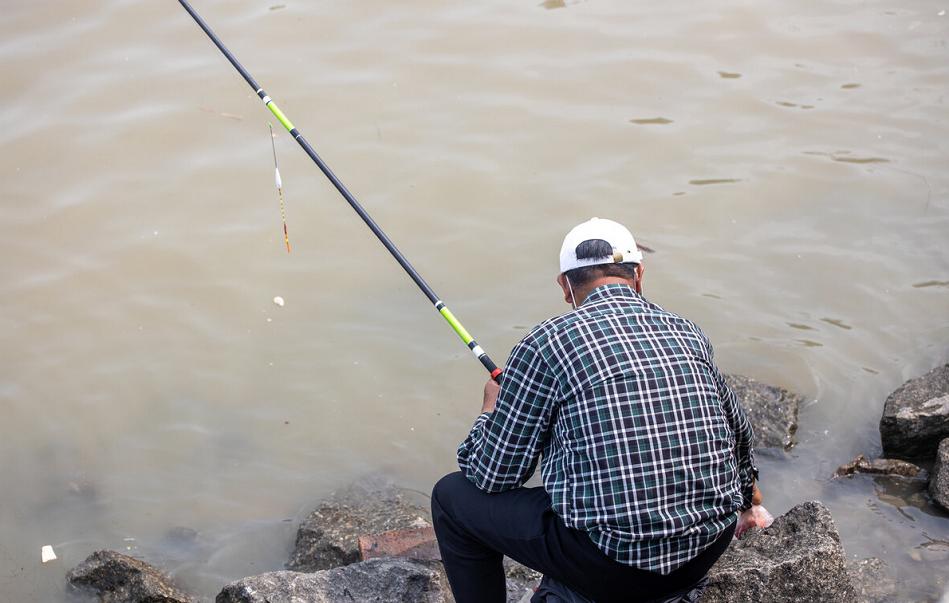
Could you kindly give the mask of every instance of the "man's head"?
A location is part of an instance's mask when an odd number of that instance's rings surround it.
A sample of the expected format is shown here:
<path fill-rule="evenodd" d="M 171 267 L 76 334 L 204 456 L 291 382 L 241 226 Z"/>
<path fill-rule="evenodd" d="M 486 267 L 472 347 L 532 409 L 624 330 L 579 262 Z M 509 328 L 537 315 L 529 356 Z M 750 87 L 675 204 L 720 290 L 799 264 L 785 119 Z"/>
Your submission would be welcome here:
<path fill-rule="evenodd" d="M 580 304 L 593 289 L 601 285 L 615 283 L 628 284 L 641 294 L 643 269 L 642 256 L 631 233 L 619 223 L 605 219 L 594 218 L 575 227 L 565 237 L 560 254 L 560 274 L 556 280 L 563 290 L 565 301 L 575 307 Z"/>

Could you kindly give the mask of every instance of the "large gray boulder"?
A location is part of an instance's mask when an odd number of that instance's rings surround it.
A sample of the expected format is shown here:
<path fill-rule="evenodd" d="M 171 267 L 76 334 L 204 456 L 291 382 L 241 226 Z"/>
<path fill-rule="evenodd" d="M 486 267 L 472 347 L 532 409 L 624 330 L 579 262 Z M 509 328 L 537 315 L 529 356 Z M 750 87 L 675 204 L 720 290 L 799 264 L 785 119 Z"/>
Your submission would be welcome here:
<path fill-rule="evenodd" d="M 446 577 L 440 563 L 434 562 L 429 563 L 397 558 L 376 558 L 338 568 L 309 573 L 278 571 L 245 578 L 226 585 L 216 599 L 216 603 L 347 603 L 360 602 L 397 603 L 444 603 L 453 601 Z"/>
<path fill-rule="evenodd" d="M 286 567 L 293 571 L 310 572 L 333 568 L 354 563 L 360 560 L 358 541 L 359 536 L 385 532 L 398 529 L 416 528 L 430 526 L 430 513 L 427 509 L 408 503 L 398 490 L 390 485 L 377 486 L 364 484 L 356 484 L 333 495 L 321 504 L 304 519 L 298 529 L 294 546 Z"/>
<path fill-rule="evenodd" d="M 822 503 L 814 501 L 800 504 L 775 520 L 771 527 L 763 530 L 754 530 L 732 544 L 709 572 L 710 583 L 701 600 L 703 603 L 802 602 L 853 602 L 856 597 L 838 534 L 829 511 Z"/>
<path fill-rule="evenodd" d="M 939 445 L 932 473 L 932 477 L 929 484 L 929 491 L 934 501 L 945 509 L 949 511 L 949 437 L 942 440 Z"/>
<path fill-rule="evenodd" d="M 746 411 L 755 432 L 755 446 L 761 448 L 782 448 L 787 449 L 793 446 L 794 442 L 793 436 L 797 429 L 797 420 L 799 408 L 803 398 L 782 388 L 761 383 L 753 379 L 739 375 L 729 374 L 724 376 L 727 383 L 735 393 L 738 400 Z"/>
<path fill-rule="evenodd" d="M 890 395 L 886 400 L 880 424 L 880 430 L 884 455 L 889 458 L 916 459 L 932 459 L 941 440 L 949 436 L 949 364 L 935 368 L 925 375 L 908 381 Z"/>
<path fill-rule="evenodd" d="M 193 603 L 194 599 L 176 587 L 168 577 L 158 570 L 145 562 L 110 550 L 101 550 L 95 552 L 67 574 L 67 582 L 74 589 L 97 596 L 102 603 Z"/>

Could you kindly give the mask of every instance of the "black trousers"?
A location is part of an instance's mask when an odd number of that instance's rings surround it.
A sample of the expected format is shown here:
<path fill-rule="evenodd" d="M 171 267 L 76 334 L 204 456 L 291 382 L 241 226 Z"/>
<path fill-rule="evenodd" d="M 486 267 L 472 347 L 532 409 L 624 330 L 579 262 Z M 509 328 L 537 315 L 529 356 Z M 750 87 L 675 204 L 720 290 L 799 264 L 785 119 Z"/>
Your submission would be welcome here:
<path fill-rule="evenodd" d="M 521 488 L 497 494 L 488 494 L 478 489 L 458 471 L 446 476 L 434 486 L 432 499 L 433 522 L 441 554 L 456 603 L 503 603 L 506 599 L 502 557 L 506 555 L 522 564 L 562 582 L 581 594 L 598 602 L 647 601 L 691 586 L 700 580 L 728 546 L 734 530 L 734 523 L 714 544 L 688 563 L 667 575 L 660 574 L 624 565 L 606 556 L 584 532 L 567 527 L 552 509 L 549 496 L 543 488 Z"/>

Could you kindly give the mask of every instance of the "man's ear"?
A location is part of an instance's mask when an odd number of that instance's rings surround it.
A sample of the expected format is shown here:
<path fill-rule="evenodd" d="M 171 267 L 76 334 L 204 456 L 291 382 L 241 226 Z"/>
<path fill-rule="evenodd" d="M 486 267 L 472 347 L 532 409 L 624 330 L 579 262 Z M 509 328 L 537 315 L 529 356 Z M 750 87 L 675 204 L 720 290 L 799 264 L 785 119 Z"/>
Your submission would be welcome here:
<path fill-rule="evenodd" d="M 565 274 L 562 273 L 557 276 L 556 280 L 557 284 L 561 287 L 564 297 L 564 301 L 568 304 L 572 305 L 572 299 L 569 287 L 568 287 L 566 278 Z"/>
<path fill-rule="evenodd" d="M 639 263 L 636 270 L 637 277 L 635 287 L 636 293 L 642 294 L 643 287 L 642 286 L 643 277 L 645 268 L 643 263 Z"/>

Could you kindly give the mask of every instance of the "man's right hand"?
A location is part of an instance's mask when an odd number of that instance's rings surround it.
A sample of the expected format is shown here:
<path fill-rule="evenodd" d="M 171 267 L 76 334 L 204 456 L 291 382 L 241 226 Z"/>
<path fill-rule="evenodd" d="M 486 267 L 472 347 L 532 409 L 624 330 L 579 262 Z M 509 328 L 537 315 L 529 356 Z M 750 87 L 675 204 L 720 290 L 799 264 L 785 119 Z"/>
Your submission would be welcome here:
<path fill-rule="evenodd" d="M 500 385 L 493 378 L 488 380 L 485 386 L 484 391 L 483 403 L 481 411 L 483 413 L 488 413 L 493 412 L 500 389 Z"/>

